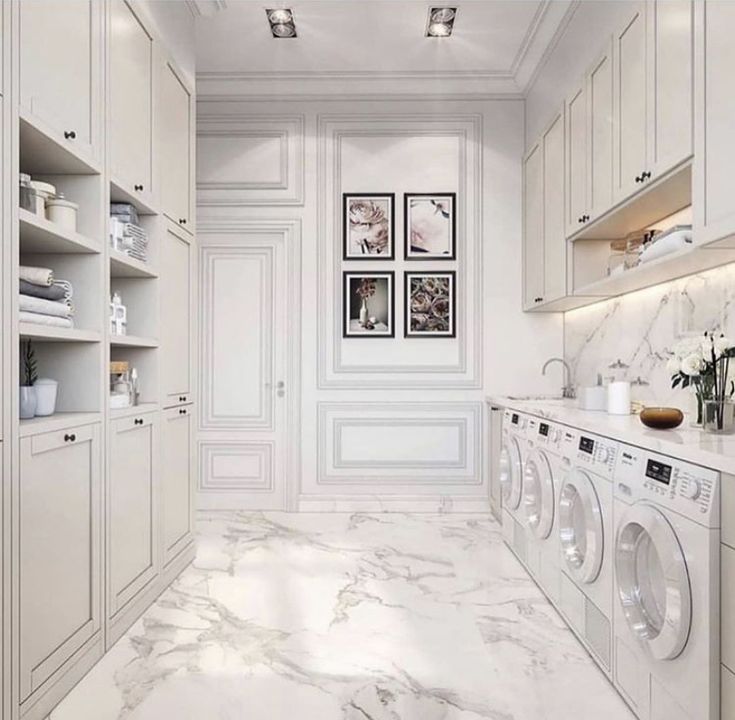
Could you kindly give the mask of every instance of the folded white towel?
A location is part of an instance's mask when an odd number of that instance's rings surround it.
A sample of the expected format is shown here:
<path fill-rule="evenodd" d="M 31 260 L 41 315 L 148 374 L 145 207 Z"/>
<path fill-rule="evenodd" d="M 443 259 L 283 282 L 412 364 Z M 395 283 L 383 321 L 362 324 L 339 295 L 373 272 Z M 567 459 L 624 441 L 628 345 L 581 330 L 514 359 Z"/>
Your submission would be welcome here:
<path fill-rule="evenodd" d="M 73 319 L 22 311 L 19 311 L 19 321 L 22 323 L 29 323 L 41 325 L 65 328 L 74 328 Z"/>
<path fill-rule="evenodd" d="M 65 301 L 54 301 L 22 294 L 19 297 L 19 309 L 25 312 L 56 316 L 65 318 L 73 315 L 73 307 Z"/>
<path fill-rule="evenodd" d="M 33 284 L 44 286 L 50 286 L 54 281 L 52 269 L 21 265 L 19 269 L 19 277 L 24 280 Z"/>

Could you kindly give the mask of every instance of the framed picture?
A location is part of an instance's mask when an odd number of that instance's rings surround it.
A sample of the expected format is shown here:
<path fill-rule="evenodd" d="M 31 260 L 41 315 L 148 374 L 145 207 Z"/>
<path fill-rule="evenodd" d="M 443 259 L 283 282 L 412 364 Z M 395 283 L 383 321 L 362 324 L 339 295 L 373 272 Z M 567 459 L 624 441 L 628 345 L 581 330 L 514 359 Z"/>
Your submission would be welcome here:
<path fill-rule="evenodd" d="M 456 260 L 456 193 L 422 193 L 422 194 L 404 194 L 404 218 L 405 256 L 406 260 Z"/>
<path fill-rule="evenodd" d="M 394 272 L 343 272 L 343 338 L 359 337 L 394 337 Z"/>
<path fill-rule="evenodd" d="M 391 260 L 395 259 L 394 240 L 394 216 L 395 194 L 343 194 L 343 260 Z"/>
<path fill-rule="evenodd" d="M 436 338 L 443 337 L 452 338 L 456 337 L 456 273 L 452 271 L 426 271 L 422 272 L 406 272 L 404 276 L 405 282 L 405 311 L 404 334 L 406 338 L 423 337 Z"/>

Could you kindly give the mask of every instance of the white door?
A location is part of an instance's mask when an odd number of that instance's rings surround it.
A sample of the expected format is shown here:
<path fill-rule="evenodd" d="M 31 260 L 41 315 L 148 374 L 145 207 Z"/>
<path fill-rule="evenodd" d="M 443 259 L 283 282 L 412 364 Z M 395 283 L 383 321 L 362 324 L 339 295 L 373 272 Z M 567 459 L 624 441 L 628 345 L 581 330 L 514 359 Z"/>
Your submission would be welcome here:
<path fill-rule="evenodd" d="M 568 474 L 562 485 L 559 502 L 559 534 L 562 553 L 565 563 L 565 570 L 579 582 L 586 584 L 594 582 L 599 575 L 603 560 L 604 546 L 603 521 L 600 501 L 591 478 L 583 470 L 575 469 Z"/>
<path fill-rule="evenodd" d="M 199 507 L 212 508 L 283 509 L 286 497 L 286 458 L 290 448 L 287 430 L 287 361 L 288 333 L 299 331 L 289 325 L 289 276 L 285 240 L 282 234 L 250 227 L 238 233 L 200 233 L 202 353 L 202 376 L 201 393 Z"/>
<path fill-rule="evenodd" d="M 660 511 L 648 503 L 639 503 L 628 508 L 619 520 L 615 550 L 615 565 L 618 596 L 630 631 L 639 643 L 646 647 L 655 660 L 669 660 L 677 657 L 686 646 L 691 625 L 692 605 L 690 581 L 685 557 L 672 526 Z"/>
<path fill-rule="evenodd" d="M 523 492 L 524 504 L 528 525 L 536 537 L 543 540 L 549 537 L 553 526 L 555 505 L 554 482 L 551 466 L 547 456 L 543 451 L 535 450 L 527 459 L 524 467 Z"/>

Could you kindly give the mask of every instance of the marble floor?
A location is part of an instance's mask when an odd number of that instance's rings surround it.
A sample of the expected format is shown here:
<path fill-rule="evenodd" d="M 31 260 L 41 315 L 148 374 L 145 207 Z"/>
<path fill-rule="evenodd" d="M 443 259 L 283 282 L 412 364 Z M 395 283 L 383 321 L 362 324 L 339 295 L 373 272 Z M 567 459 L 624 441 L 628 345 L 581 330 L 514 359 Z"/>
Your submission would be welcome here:
<path fill-rule="evenodd" d="M 501 541 L 499 528 L 488 515 L 226 513 L 202 514 L 197 559 L 98 664 L 49 717 L 54 720 L 567 720 L 574 718 L 632 720 L 631 713 Z"/>

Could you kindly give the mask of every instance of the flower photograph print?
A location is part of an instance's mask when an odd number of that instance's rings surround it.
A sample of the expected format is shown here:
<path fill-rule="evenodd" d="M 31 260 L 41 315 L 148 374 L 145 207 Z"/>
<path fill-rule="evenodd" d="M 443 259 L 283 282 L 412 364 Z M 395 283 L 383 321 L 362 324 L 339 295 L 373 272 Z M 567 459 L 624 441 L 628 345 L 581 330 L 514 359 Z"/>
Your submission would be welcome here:
<path fill-rule="evenodd" d="M 372 273 L 344 272 L 343 333 L 344 338 L 357 337 L 394 337 L 394 272 Z"/>
<path fill-rule="evenodd" d="M 394 260 L 394 208 L 395 198 L 394 194 L 343 194 L 343 260 Z"/>
<path fill-rule="evenodd" d="M 426 260 L 430 259 L 451 260 L 456 259 L 456 218 L 455 213 L 456 193 L 442 193 L 440 194 L 406 194 L 404 198 L 405 256 L 407 260 Z"/>
<path fill-rule="evenodd" d="M 405 337 L 456 337 L 456 294 L 455 285 L 456 275 L 455 271 L 443 272 L 430 272 L 405 272 L 405 318 L 404 331 Z"/>

